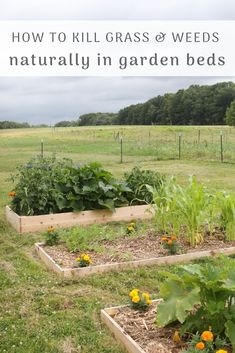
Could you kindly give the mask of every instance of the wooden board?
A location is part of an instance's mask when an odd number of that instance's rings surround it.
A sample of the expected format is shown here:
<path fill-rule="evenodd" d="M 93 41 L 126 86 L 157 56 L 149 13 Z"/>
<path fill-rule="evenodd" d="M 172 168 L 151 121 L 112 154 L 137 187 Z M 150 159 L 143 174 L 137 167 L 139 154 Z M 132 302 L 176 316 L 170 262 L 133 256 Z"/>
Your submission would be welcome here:
<path fill-rule="evenodd" d="M 21 223 L 20 216 L 19 216 L 12 210 L 11 209 L 9 206 L 6 206 L 6 217 L 7 221 L 11 224 L 13 228 L 17 230 L 17 232 L 21 233 Z"/>
<path fill-rule="evenodd" d="M 93 265 L 87 267 L 81 268 L 62 268 L 58 265 L 55 262 L 44 250 L 42 244 L 37 243 L 35 246 L 36 250 L 40 257 L 46 265 L 49 268 L 55 272 L 59 273 L 61 276 L 69 278 L 76 277 L 85 277 L 89 275 L 97 274 L 102 273 L 113 271 L 117 271 L 136 268 L 144 266 L 148 266 L 174 264 L 189 262 L 197 259 L 214 256 L 218 254 L 231 255 L 235 254 L 235 247 L 226 248 L 214 250 L 198 251 L 193 252 L 185 254 L 159 257 L 147 259 L 142 259 L 138 260 L 121 262 L 108 264 L 98 265 L 97 266 Z M 55 265 L 57 266 L 55 269 Z"/>
<path fill-rule="evenodd" d="M 53 214 L 34 216 L 18 216 L 15 212 L 11 210 L 9 206 L 6 206 L 6 217 L 8 222 L 20 233 L 26 233 L 42 231 L 46 230 L 50 226 L 67 228 L 65 227 L 71 227 L 77 225 L 88 225 L 96 223 L 103 223 L 123 221 L 130 221 L 134 219 L 150 219 L 153 215 L 150 211 L 148 205 L 139 205 L 137 206 L 132 206 L 116 208 L 115 213 L 108 210 L 99 210 L 76 212 Z"/>
<path fill-rule="evenodd" d="M 104 324 L 105 324 L 115 337 L 118 342 L 121 343 L 124 348 L 130 353 L 147 353 L 129 336 L 113 318 L 116 313 L 121 309 L 122 309 L 128 306 L 126 304 L 125 306 L 121 306 L 108 308 L 101 310 L 101 319 Z M 153 300 L 153 304 L 161 301 L 161 299 L 157 300 Z"/>

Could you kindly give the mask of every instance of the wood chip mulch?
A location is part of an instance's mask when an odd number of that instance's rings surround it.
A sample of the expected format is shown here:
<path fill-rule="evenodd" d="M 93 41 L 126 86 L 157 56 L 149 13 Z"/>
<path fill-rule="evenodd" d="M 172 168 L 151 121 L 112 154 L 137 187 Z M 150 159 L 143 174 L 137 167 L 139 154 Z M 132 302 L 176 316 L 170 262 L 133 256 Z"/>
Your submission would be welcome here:
<path fill-rule="evenodd" d="M 64 243 L 54 246 L 44 246 L 45 251 L 54 259 L 54 261 L 64 268 L 70 268 L 75 266 L 76 259 L 80 254 L 85 252 L 91 256 L 92 261 L 92 265 L 108 264 L 112 263 L 137 260 L 167 256 L 168 254 L 162 245 L 161 239 L 161 235 L 157 234 L 152 230 L 150 230 L 145 234 L 135 235 L 131 235 L 124 237 L 120 237 L 110 241 L 104 240 L 99 243 L 101 251 L 97 252 L 92 250 L 82 251 L 74 253 L 68 251 Z M 179 254 L 204 250 L 213 250 L 235 246 L 235 241 L 231 242 L 224 242 L 223 237 L 219 238 L 216 234 L 205 237 L 204 242 L 193 248 L 181 237 L 177 240 L 179 247 Z"/>

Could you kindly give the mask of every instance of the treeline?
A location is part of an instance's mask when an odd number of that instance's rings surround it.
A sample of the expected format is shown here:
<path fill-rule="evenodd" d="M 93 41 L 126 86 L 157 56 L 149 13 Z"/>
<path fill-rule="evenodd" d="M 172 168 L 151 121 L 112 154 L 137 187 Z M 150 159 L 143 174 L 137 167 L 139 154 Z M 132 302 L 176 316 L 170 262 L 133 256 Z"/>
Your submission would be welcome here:
<path fill-rule="evenodd" d="M 117 124 L 117 114 L 111 113 L 103 113 L 100 112 L 96 113 L 90 113 L 81 115 L 76 121 L 61 121 L 55 124 L 55 127 L 65 127 L 86 126 L 107 125 Z"/>
<path fill-rule="evenodd" d="M 141 125 L 147 125 L 151 124 L 160 125 L 220 125 L 225 123 L 226 110 L 235 99 L 235 84 L 232 82 L 222 82 L 211 86 L 205 85 L 201 86 L 197 85 L 193 85 L 186 89 L 181 89 L 174 94 L 170 94 L 168 93 L 162 96 L 160 95 L 141 104 L 131 105 L 119 111 L 116 123 L 122 125 L 128 124 Z"/>
<path fill-rule="evenodd" d="M 109 113 L 93 113 L 81 115 L 76 121 L 61 121 L 54 126 L 82 126 L 105 125 L 194 125 L 221 125 L 226 123 L 230 123 L 231 119 L 226 121 L 226 111 L 235 99 L 235 84 L 232 82 L 223 82 L 212 85 L 192 85 L 187 89 L 181 89 L 174 93 L 167 93 L 163 95 L 159 95 L 151 99 L 146 102 L 128 106 L 120 110 L 117 114 Z"/>
<path fill-rule="evenodd" d="M 30 128 L 30 125 L 27 123 L 26 122 L 22 123 L 15 122 L 11 121 L 0 121 L 0 129 L 7 129 L 24 128 Z"/>
<path fill-rule="evenodd" d="M 0 129 L 9 129 L 26 128 L 45 128 L 50 127 L 46 124 L 31 125 L 26 122 L 21 123 L 10 121 L 0 121 Z"/>

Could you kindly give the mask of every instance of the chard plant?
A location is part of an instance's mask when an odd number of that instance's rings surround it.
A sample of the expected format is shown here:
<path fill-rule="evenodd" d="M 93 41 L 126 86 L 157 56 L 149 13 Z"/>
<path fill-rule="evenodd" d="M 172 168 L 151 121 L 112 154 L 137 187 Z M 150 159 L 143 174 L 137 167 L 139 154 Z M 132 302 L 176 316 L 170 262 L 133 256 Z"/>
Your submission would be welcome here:
<path fill-rule="evenodd" d="M 219 259 L 210 261 L 206 263 L 185 265 L 178 268 L 177 273 L 161 272 L 166 279 L 160 289 L 160 296 L 165 300 L 158 305 L 157 323 L 161 328 L 169 324 L 178 321 L 182 324 L 181 329 L 181 334 L 202 332 L 206 330 L 210 327 L 216 337 L 223 337 L 235 348 L 235 276 L 234 272 L 235 260 L 225 257 L 220 257 Z"/>

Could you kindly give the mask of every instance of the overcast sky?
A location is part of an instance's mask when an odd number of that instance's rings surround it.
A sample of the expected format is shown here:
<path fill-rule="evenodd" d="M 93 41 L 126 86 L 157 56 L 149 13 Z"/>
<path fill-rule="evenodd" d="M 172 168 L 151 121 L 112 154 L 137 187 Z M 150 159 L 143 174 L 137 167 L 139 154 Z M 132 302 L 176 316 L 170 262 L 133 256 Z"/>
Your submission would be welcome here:
<path fill-rule="evenodd" d="M 139 77 L 77 78 L 12 78 L 0 78 L 0 120 L 26 121 L 33 124 L 42 123 L 53 124 L 61 120 L 77 119 L 80 114 L 99 111 L 106 112 L 116 112 L 124 106 L 144 101 L 154 96 L 168 92 L 174 92 L 180 88 L 185 88 L 192 84 L 212 84 L 219 81 L 235 80 L 231 78 L 170 77 L 164 78 Z M 164 0 L 160 1 L 154 0 L 118 0 L 42 0 L 38 1 L 26 0 L 0 0 L 0 20 L 192 20 L 235 20 L 235 0 Z"/>

